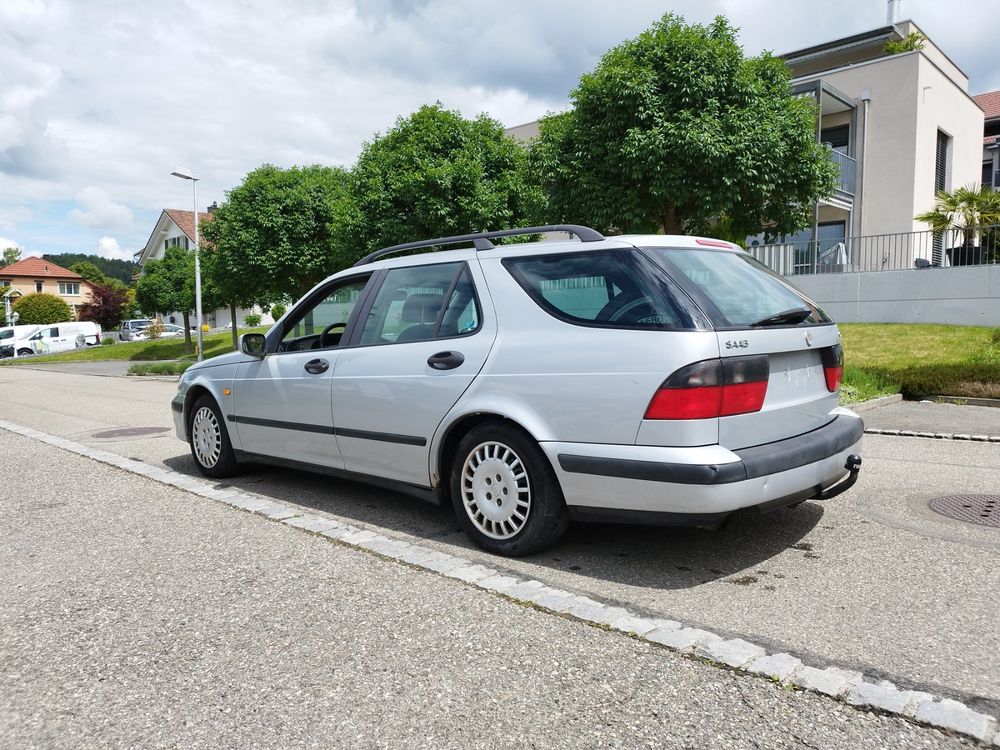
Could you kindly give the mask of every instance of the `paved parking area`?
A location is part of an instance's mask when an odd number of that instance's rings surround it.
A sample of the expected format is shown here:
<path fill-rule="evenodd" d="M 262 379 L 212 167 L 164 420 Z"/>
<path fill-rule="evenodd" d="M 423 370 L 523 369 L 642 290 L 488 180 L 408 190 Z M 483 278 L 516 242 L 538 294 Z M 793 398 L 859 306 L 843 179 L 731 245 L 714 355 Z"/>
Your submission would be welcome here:
<path fill-rule="evenodd" d="M 50 471 L 6 473 L 7 490 L 0 499 L 0 708 L 0 746 L 13 748 L 166 747 L 258 748 L 329 747 L 514 748 L 518 747 L 957 748 L 971 744 L 897 719 L 861 712 L 813 694 L 790 691 L 768 682 L 692 661 L 655 646 L 521 606 L 458 582 L 375 557 L 2 430 L 0 452 L 5 466 L 43 465 Z"/>
<path fill-rule="evenodd" d="M 995 616 L 995 593 L 1000 583 L 1000 554 L 996 530 L 950 521 L 927 510 L 927 501 L 939 494 L 999 491 L 996 468 L 1000 463 L 1000 445 L 871 436 L 866 439 L 864 477 L 851 492 L 826 504 L 807 503 L 797 509 L 734 524 L 720 532 L 580 525 L 552 552 L 519 561 L 498 561 L 471 548 L 446 512 L 391 493 L 292 471 L 253 468 L 231 484 L 336 518 L 392 530 L 398 535 L 592 597 L 656 616 L 669 617 L 762 644 L 772 651 L 789 651 L 808 660 L 842 665 L 891 679 L 900 685 L 955 697 L 994 715 L 1000 713 L 1000 637 Z M 114 380 L 1 369 L 0 388 L 11 404 L 7 419 L 149 462 L 195 473 L 184 445 L 172 437 L 168 404 L 174 385 L 130 379 Z M 122 425 L 161 430 L 139 437 L 95 437 Z M 42 403 L 31 403 L 39 388 L 48 395 Z"/>

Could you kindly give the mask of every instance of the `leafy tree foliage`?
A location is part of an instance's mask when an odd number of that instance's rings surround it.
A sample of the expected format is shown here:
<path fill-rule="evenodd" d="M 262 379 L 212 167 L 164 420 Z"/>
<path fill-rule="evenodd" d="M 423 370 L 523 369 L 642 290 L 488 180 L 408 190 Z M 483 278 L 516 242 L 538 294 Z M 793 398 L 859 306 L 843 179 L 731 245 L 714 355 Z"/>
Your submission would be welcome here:
<path fill-rule="evenodd" d="M 539 213 L 544 198 L 536 182 L 528 179 L 527 154 L 521 146 L 504 134 L 502 125 L 484 115 L 470 121 L 438 104 L 424 106 L 406 118 L 400 118 L 392 129 L 366 144 L 352 172 L 351 200 L 342 219 L 350 238 L 347 260 L 355 260 L 362 254 L 382 247 L 415 240 L 484 230 L 509 228 L 531 222 Z"/>
<path fill-rule="evenodd" d="M 68 270 L 78 274 L 86 280 L 94 284 L 106 284 L 108 280 L 106 274 L 91 261 L 82 261 L 72 265 Z"/>
<path fill-rule="evenodd" d="M 91 287 L 90 300 L 82 305 L 79 316 L 81 320 L 97 322 L 103 330 L 110 330 L 116 328 L 124 318 L 127 311 L 128 293 L 124 287 L 93 283 Z"/>
<path fill-rule="evenodd" d="M 183 316 L 185 336 L 185 349 L 191 351 L 190 316 L 196 307 L 195 294 L 195 268 L 193 251 L 177 247 L 167 248 L 163 259 L 145 262 L 143 272 L 136 285 L 136 302 L 142 310 L 149 314 L 179 311 Z M 203 274 L 202 294 L 203 310 L 215 307 L 217 303 L 217 293 Z"/>
<path fill-rule="evenodd" d="M 45 293 L 36 293 L 23 296 L 13 305 L 13 312 L 19 313 L 18 325 L 42 325 L 72 320 L 72 313 L 67 303 L 57 296 Z"/>
<path fill-rule="evenodd" d="M 227 304 L 248 307 L 286 297 L 298 298 L 318 282 L 343 265 L 343 254 L 336 243 L 333 231 L 336 215 L 347 190 L 347 173 L 342 169 L 319 166 L 281 168 L 264 164 L 246 176 L 241 184 L 227 194 L 227 200 L 214 212 L 212 221 L 202 225 L 206 246 L 203 256 L 218 287 L 219 297 Z"/>
<path fill-rule="evenodd" d="M 685 24 L 681 18 L 668 13 L 643 34 L 607 52 L 593 72 L 585 74 L 572 94 L 573 110 L 544 118 L 531 156 L 549 198 L 549 218 L 629 231 L 706 232 L 718 218 L 738 238 L 766 229 L 772 234 L 790 233 L 808 224 L 814 202 L 834 189 L 837 170 L 824 147 L 816 142 L 814 106 L 809 100 L 792 96 L 786 64 L 768 54 L 745 60 L 733 29 L 721 16 L 708 26 Z"/>
<path fill-rule="evenodd" d="M 14 247 L 8 247 L 3 250 L 2 255 L 2 260 L 0 260 L 0 267 L 4 267 L 12 264 L 18 261 L 21 256 L 21 249 Z"/>
<path fill-rule="evenodd" d="M 138 270 L 138 265 L 132 261 L 127 261 L 106 258 L 92 254 L 75 253 L 43 254 L 43 259 L 51 261 L 65 268 L 72 269 L 77 263 L 88 262 L 97 267 L 106 277 L 115 279 L 128 286 L 132 285 L 134 273 Z"/>

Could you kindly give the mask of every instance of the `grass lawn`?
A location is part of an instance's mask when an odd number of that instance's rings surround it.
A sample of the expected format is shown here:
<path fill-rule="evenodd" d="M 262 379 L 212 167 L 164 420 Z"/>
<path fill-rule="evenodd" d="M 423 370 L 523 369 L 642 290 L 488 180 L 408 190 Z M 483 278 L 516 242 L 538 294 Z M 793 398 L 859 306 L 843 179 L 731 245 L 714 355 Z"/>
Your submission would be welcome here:
<path fill-rule="evenodd" d="M 840 324 L 846 361 L 842 400 L 849 402 L 900 392 L 907 398 L 919 398 L 935 395 L 1000 398 L 1000 329 L 932 324 Z"/>

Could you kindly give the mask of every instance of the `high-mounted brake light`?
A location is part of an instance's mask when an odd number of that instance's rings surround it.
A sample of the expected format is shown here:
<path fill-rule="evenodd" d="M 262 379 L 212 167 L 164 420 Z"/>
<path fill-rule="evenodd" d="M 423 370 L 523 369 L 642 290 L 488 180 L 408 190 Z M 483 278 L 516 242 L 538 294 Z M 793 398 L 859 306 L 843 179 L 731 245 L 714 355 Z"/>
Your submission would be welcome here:
<path fill-rule="evenodd" d="M 766 393 L 769 374 L 769 361 L 766 355 L 700 361 L 677 370 L 663 383 L 654 395 L 645 413 L 645 419 L 703 419 L 755 412 L 761 409 Z"/>
<path fill-rule="evenodd" d="M 712 247 L 716 247 L 728 249 L 733 249 L 734 246 L 730 243 L 718 240 L 698 238 L 694 241 L 700 245 Z"/>
<path fill-rule="evenodd" d="M 825 348 L 821 351 L 821 356 L 827 388 L 831 392 L 836 392 L 838 389 L 842 380 L 843 370 L 843 351 L 841 345 L 839 344 Z"/>

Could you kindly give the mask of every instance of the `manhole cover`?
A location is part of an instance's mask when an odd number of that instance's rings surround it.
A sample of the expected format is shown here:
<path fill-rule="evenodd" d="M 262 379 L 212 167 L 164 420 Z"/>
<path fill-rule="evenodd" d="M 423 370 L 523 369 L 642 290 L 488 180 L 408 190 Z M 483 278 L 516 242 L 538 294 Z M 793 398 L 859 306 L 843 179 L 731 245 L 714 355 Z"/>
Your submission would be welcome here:
<path fill-rule="evenodd" d="M 92 436 L 96 438 L 110 438 L 133 437 L 169 432 L 170 428 L 158 427 L 135 427 L 131 428 L 119 428 L 92 433 Z"/>
<path fill-rule="evenodd" d="M 969 495 L 953 495 L 936 498 L 930 502 L 929 507 L 934 511 L 947 517 L 970 523 L 1000 528 L 1000 495 Z"/>

